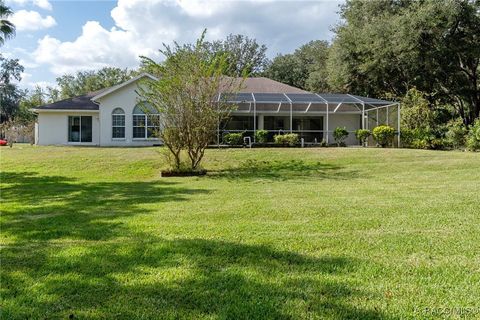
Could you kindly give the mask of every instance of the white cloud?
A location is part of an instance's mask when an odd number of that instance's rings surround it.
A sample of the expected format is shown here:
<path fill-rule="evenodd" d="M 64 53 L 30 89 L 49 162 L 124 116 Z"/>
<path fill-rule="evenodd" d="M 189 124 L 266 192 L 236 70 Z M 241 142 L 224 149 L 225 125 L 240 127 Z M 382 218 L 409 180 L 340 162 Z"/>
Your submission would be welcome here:
<path fill-rule="evenodd" d="M 217 1 L 195 0 L 119 0 L 116 7 L 110 12 L 116 26 L 108 31 L 96 21 L 89 21 L 83 26 L 81 35 L 72 41 L 63 42 L 48 35 L 38 41 L 38 46 L 33 55 L 35 62 L 50 66 L 50 70 L 58 75 L 67 72 L 72 72 L 82 69 L 94 69 L 105 66 L 136 67 L 139 61 L 138 56 L 143 55 L 159 58 L 158 48 L 162 48 L 162 43 L 170 44 L 174 41 L 182 43 L 195 41 L 205 27 L 209 30 L 207 36 L 210 40 L 223 38 L 230 33 L 248 35 L 267 45 L 271 58 L 279 52 L 291 52 L 300 45 L 314 39 L 330 39 L 332 35 L 330 29 L 338 20 L 337 14 L 339 2 L 331 1 L 302 2 L 298 1 Z"/>
<path fill-rule="evenodd" d="M 56 25 L 55 19 L 51 16 L 42 17 L 39 13 L 35 11 L 19 10 L 12 15 L 11 21 L 16 27 L 18 31 L 33 31 L 52 27 Z"/>
<path fill-rule="evenodd" d="M 37 86 L 43 88 L 41 89 L 45 89 L 48 87 L 57 88 L 58 86 L 55 82 L 43 81 L 34 81 L 32 80 L 33 76 L 31 73 L 26 72 L 22 72 L 21 75 L 21 81 L 18 83 L 25 89 L 29 89 L 31 90 L 36 88 Z"/>
<path fill-rule="evenodd" d="M 7 4 L 16 4 L 22 6 L 24 6 L 28 4 L 31 4 L 40 8 L 47 10 L 52 10 L 52 6 L 50 2 L 47 0 L 7 0 Z"/>
<path fill-rule="evenodd" d="M 32 76 L 32 74 L 26 72 L 22 72 L 21 75 L 21 81 L 24 82 L 28 82 L 28 81 Z"/>
<path fill-rule="evenodd" d="M 51 70 L 54 74 L 59 75 L 65 73 L 69 73 L 79 70 L 97 69 L 106 66 L 133 66 L 137 64 L 137 56 L 141 54 L 150 56 L 154 54 L 154 50 L 147 47 L 142 47 L 133 33 L 120 30 L 116 28 L 109 30 L 104 29 L 97 21 L 89 21 L 82 27 L 82 34 L 72 42 L 63 42 L 49 36 L 46 36 L 38 41 L 38 46 L 33 54 L 35 62 L 42 64 L 47 64 L 51 66 Z"/>
<path fill-rule="evenodd" d="M 47 0 L 35 0 L 33 1 L 34 5 L 35 5 L 43 9 L 48 10 L 52 10 L 52 6 L 50 2 Z"/>

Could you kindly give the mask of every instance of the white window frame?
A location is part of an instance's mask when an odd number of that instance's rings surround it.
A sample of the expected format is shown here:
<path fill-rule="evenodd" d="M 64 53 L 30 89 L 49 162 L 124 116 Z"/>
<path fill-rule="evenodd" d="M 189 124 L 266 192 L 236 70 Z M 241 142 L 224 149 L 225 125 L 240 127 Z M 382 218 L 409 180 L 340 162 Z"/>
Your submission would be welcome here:
<path fill-rule="evenodd" d="M 160 114 L 156 114 L 151 113 L 147 114 L 143 113 L 133 113 L 132 116 L 132 140 L 136 141 L 149 140 L 159 140 L 158 137 L 148 137 L 148 128 L 155 128 L 155 126 L 149 126 L 148 117 L 149 116 L 156 116 L 160 117 Z M 134 121 L 135 117 L 143 117 L 144 125 L 145 126 L 134 126 Z M 135 128 L 143 128 L 144 130 L 144 136 L 142 137 L 134 137 L 135 132 Z"/>
<path fill-rule="evenodd" d="M 124 110 L 121 108 L 118 107 L 113 110 L 111 115 L 112 123 L 112 133 L 111 137 L 113 141 L 124 141 L 126 138 L 126 116 Z M 123 128 L 124 130 L 124 132 L 123 137 L 113 137 L 114 133 L 114 128 Z M 115 125 L 115 123 L 114 118 L 117 116 L 123 116 L 123 126 Z M 122 111 L 122 113 L 113 113 L 117 110 Z"/>
<path fill-rule="evenodd" d="M 68 115 L 67 118 L 67 144 L 73 144 L 71 145 L 79 144 L 77 145 L 84 144 L 92 144 L 93 142 L 93 116 L 81 115 Z M 82 117 L 90 117 L 91 119 L 91 126 L 92 134 L 91 141 L 82 141 Z M 76 117 L 80 118 L 79 119 L 79 141 L 70 141 L 70 118 L 74 118 Z"/>

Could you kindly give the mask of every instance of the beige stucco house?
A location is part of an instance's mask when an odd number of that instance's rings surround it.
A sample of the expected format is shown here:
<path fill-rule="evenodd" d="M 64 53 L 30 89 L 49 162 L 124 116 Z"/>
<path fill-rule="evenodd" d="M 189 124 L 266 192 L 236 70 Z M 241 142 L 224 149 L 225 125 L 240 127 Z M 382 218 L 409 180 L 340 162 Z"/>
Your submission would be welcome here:
<path fill-rule="evenodd" d="M 350 134 L 346 141 L 346 145 L 358 145 L 353 132 L 363 127 L 371 129 L 378 124 L 392 124 L 397 127 L 400 109 L 399 105 L 394 102 L 343 94 L 320 94 L 308 92 L 264 77 L 244 79 L 242 90 L 234 96 L 229 95 L 230 101 L 238 106 L 228 122 L 219 124 L 218 143 L 222 141 L 221 137 L 228 132 L 242 132 L 254 140 L 254 133 L 258 130 L 267 130 L 272 135 L 292 132 L 298 133 L 305 143 L 326 141 L 333 144 L 333 130 L 337 127 L 346 127 Z M 144 74 L 116 86 L 81 96 L 38 107 L 33 110 L 39 115 L 36 126 L 36 144 L 41 145 L 127 146 L 150 146 L 162 143 L 152 134 L 158 121 L 150 121 L 151 117 L 157 117 L 161 119 L 161 115 L 145 114 L 139 104 L 138 88 L 141 79 L 148 78 L 155 80 L 154 76 Z"/>

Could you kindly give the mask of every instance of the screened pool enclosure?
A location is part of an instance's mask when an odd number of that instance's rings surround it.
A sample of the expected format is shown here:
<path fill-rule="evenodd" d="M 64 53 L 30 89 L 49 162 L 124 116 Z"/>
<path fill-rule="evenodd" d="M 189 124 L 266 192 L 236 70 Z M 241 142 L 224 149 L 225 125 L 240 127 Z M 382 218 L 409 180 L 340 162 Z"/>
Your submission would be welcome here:
<path fill-rule="evenodd" d="M 346 94 L 282 93 L 239 93 L 235 95 L 225 94 L 219 98 L 238 106 L 228 121 L 219 125 L 218 134 L 218 143 L 222 143 L 222 137 L 229 132 L 244 132 L 244 136 L 249 136 L 255 142 L 255 131 L 260 130 L 267 130 L 269 134 L 269 140 L 272 141 L 275 134 L 296 133 L 307 143 L 319 143 L 323 141 L 330 144 L 334 143 L 333 130 L 337 127 L 346 127 L 349 135 L 346 141 L 347 145 L 359 145 L 355 137 L 355 131 L 359 129 L 367 129 L 372 130 L 377 126 L 386 124 L 396 129 L 395 147 L 400 145 L 400 103 Z M 369 145 L 375 143 L 370 138 Z"/>

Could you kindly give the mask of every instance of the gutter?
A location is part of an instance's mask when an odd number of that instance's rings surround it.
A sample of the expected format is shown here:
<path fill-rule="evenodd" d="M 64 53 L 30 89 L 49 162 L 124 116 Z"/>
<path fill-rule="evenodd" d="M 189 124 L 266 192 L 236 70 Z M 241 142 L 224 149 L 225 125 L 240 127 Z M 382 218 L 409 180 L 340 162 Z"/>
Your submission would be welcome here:
<path fill-rule="evenodd" d="M 33 112 L 38 113 L 51 113 L 66 112 L 70 112 L 89 113 L 99 113 L 99 110 L 90 110 L 72 109 L 31 109 Z"/>

